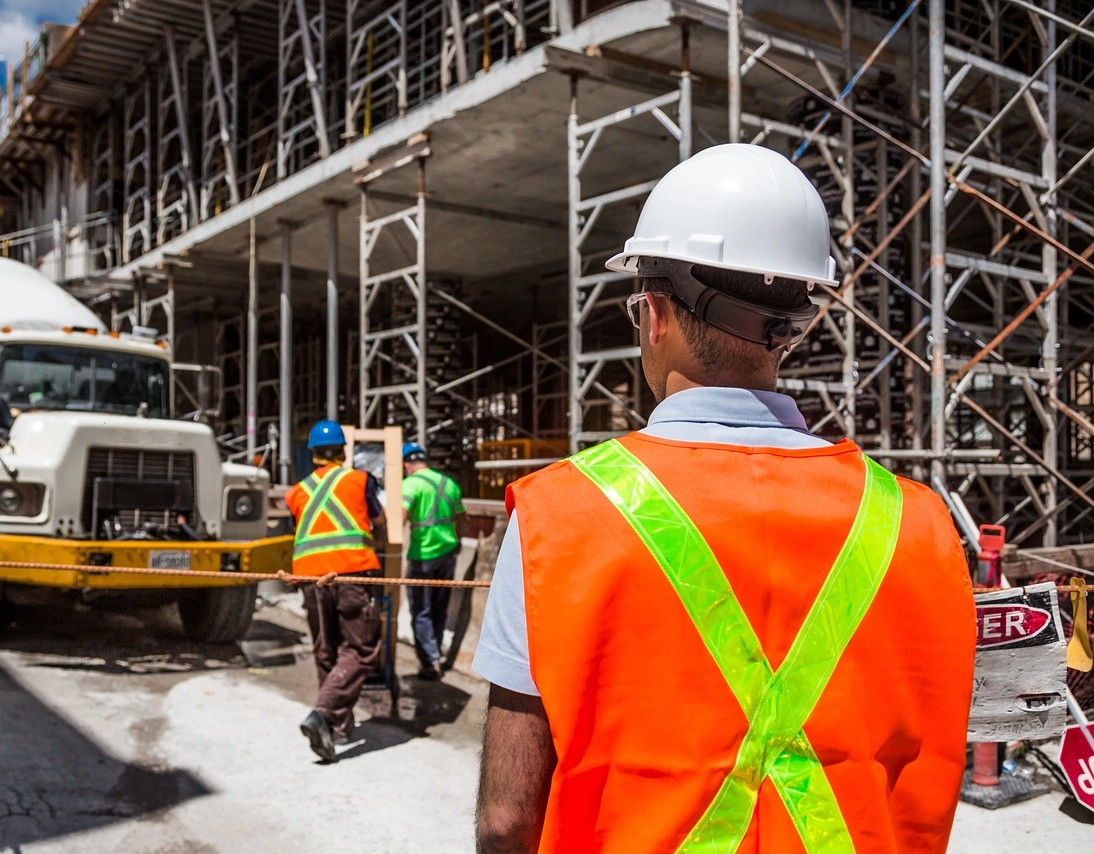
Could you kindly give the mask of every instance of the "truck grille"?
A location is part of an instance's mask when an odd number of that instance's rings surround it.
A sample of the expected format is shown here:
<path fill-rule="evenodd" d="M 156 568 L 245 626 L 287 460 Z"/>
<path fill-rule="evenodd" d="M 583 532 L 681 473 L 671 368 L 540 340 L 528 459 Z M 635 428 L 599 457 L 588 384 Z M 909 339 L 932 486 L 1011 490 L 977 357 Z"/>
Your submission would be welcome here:
<path fill-rule="evenodd" d="M 189 451 L 151 451 L 122 448 L 93 447 L 89 451 L 84 484 L 81 516 L 84 529 L 93 537 L 103 537 L 103 520 L 114 520 L 122 528 L 113 535 L 126 535 L 145 528 L 150 523 L 166 536 L 183 533 L 177 518 L 182 514 L 187 525 L 193 529 L 196 515 L 195 510 L 194 453 Z"/>

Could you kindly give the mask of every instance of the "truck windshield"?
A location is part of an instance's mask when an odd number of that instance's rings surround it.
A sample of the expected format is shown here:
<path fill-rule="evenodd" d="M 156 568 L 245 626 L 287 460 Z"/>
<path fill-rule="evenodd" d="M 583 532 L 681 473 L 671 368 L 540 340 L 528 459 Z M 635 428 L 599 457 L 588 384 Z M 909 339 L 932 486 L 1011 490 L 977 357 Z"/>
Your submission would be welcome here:
<path fill-rule="evenodd" d="M 134 415 L 143 407 L 148 417 L 170 418 L 168 397 L 169 365 L 162 360 L 113 351 L 42 344 L 12 344 L 0 348 L 0 393 L 11 406 L 26 409 L 44 409 L 105 412 Z"/>

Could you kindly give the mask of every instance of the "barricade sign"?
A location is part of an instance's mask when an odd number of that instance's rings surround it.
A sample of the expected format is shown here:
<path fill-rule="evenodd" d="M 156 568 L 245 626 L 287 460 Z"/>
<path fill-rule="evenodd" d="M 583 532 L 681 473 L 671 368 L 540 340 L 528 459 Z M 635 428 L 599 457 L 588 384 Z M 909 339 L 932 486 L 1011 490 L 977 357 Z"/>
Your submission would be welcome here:
<path fill-rule="evenodd" d="M 1055 583 L 1046 583 L 976 595 L 977 639 L 973 692 L 967 740 L 977 742 L 997 742 L 1028 738 L 1052 738 L 1063 731 L 1066 720 L 1066 651 Z"/>
<path fill-rule="evenodd" d="M 1067 727 L 1062 740 L 1059 760 L 1077 800 L 1089 809 L 1094 812 L 1094 724 L 1087 724 L 1085 734 L 1082 726 L 1076 725 Z"/>

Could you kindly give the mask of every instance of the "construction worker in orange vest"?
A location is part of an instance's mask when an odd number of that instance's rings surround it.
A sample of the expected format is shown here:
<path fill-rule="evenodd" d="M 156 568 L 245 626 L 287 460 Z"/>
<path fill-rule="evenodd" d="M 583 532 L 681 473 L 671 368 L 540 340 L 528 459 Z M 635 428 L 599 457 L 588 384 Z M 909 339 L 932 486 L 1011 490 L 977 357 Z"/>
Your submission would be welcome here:
<path fill-rule="evenodd" d="M 372 532 L 385 523 L 384 511 L 376 495 L 375 482 L 365 473 L 343 467 L 345 436 L 339 423 L 323 419 L 310 430 L 308 444 L 316 470 L 286 492 L 285 500 L 296 524 L 292 574 L 315 577 L 335 573 L 344 577 L 381 576 L 382 572 Z M 300 725 L 314 753 L 327 762 L 335 759 L 335 745 L 350 743 L 355 724 L 353 711 L 366 677 L 379 666 L 381 650 L 380 616 L 369 587 L 358 584 L 307 584 L 302 585 L 320 690 L 315 706 Z"/>
<path fill-rule="evenodd" d="M 516 482 L 507 493 L 510 522 L 501 547 L 473 666 L 492 683 L 484 736 L 477 825 L 478 852 L 944 852 L 965 766 L 965 738 L 972 683 L 975 623 L 969 572 L 958 536 L 941 500 L 925 486 L 894 476 L 846 439 L 833 445 L 810 433 L 793 400 L 776 392 L 778 364 L 818 311 L 809 294 L 814 285 L 836 285 L 826 211 L 812 183 L 782 155 L 758 146 L 735 144 L 709 148 L 672 169 L 648 196 L 633 237 L 607 267 L 636 275 L 640 288 L 626 304 L 639 335 L 644 374 L 658 402 L 645 428 L 586 450 Z"/>

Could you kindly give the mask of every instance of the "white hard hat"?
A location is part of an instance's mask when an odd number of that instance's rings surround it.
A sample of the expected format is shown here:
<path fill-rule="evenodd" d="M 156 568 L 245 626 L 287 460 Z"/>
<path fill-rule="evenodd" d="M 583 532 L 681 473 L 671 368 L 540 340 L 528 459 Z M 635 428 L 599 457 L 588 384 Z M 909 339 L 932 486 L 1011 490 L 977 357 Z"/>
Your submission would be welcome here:
<path fill-rule="evenodd" d="M 643 207 L 634 235 L 626 241 L 624 251 L 611 258 L 605 266 L 614 271 L 637 273 L 639 258 L 662 258 L 763 275 L 769 284 L 773 276 L 805 282 L 835 285 L 835 260 L 829 255 L 829 231 L 827 214 L 818 192 L 801 170 L 780 153 L 753 144 L 722 144 L 703 150 L 670 170 L 654 188 Z"/>

